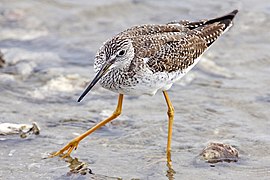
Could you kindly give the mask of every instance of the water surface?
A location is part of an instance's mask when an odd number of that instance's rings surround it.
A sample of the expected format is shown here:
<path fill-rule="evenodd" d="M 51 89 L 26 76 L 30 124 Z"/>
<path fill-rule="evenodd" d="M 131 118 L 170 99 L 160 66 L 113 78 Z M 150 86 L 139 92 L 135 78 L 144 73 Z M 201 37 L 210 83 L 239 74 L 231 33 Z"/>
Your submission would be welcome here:
<path fill-rule="evenodd" d="M 1 0 L 0 5 L 0 50 L 4 54 L 5 64 L 0 70 L 0 122 L 31 124 L 34 120 L 41 128 L 40 135 L 22 139 L 17 136 L 2 136 L 0 140 L 0 179 L 65 179 L 75 178 L 88 179 L 94 175 L 69 174 L 69 164 L 57 158 L 43 159 L 46 154 L 57 150 L 77 135 L 83 132 L 112 113 L 117 103 L 117 95 L 97 85 L 81 104 L 76 101 L 85 86 L 94 76 L 93 61 L 95 53 L 101 44 L 109 37 L 131 26 L 141 24 L 157 24 L 183 19 L 195 20 L 219 16 L 229 12 L 236 8 L 240 11 L 236 18 L 234 27 L 213 45 L 200 63 L 181 81 L 175 84 L 169 92 L 176 111 L 173 133 L 172 153 L 173 167 L 176 172 L 174 179 L 270 179 L 270 135 L 269 131 L 270 83 L 270 53 L 270 5 L 268 1 L 234 0 L 223 2 L 211 0 L 205 1 L 142 1 L 138 0 L 88 1 L 84 0 L 72 1 L 56 0 L 52 1 L 16 0 Z M 152 97 L 146 96 L 137 97 L 126 96 L 124 100 L 123 115 L 116 120 L 102 128 L 81 142 L 77 151 L 71 155 L 88 164 L 97 179 L 131 178 L 148 179 L 168 179 L 165 158 L 167 131 L 167 109 L 161 92 Z M 240 151 L 240 160 L 236 163 L 221 163 L 213 167 L 198 160 L 198 155 L 209 142 L 221 142 L 231 144 Z"/>

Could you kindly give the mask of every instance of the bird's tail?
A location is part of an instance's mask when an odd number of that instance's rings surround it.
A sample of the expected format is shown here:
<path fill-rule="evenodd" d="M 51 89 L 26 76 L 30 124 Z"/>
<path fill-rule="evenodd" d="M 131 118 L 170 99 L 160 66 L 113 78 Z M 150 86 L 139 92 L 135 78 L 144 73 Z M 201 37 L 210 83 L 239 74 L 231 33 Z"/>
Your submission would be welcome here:
<path fill-rule="evenodd" d="M 202 21 L 204 22 L 203 25 L 200 26 L 194 29 L 195 31 L 199 32 L 199 36 L 204 39 L 207 43 L 208 48 L 215 40 L 229 29 L 232 25 L 232 21 L 237 13 L 238 11 L 239 10 L 235 10 L 230 13 L 226 15 L 216 18 L 208 20 Z"/>
<path fill-rule="evenodd" d="M 167 24 L 180 24 L 182 25 L 186 28 L 190 29 L 192 34 L 194 33 L 202 38 L 207 42 L 207 46 L 209 47 L 219 36 L 227 31 L 232 25 L 232 21 L 237 13 L 238 13 L 238 10 L 235 10 L 225 15 L 220 17 L 207 20 L 202 20 L 194 22 L 187 21 L 173 22 Z"/>
<path fill-rule="evenodd" d="M 232 21 L 237 13 L 238 13 L 238 10 L 235 10 L 223 16 L 216 18 L 203 20 L 192 22 L 186 20 L 178 22 L 171 22 L 167 24 L 180 24 L 191 30 L 207 25 L 219 22 L 220 23 L 225 24 L 225 29 L 231 25 Z"/>
<path fill-rule="evenodd" d="M 238 13 L 238 10 L 235 10 L 226 15 L 216 18 L 205 21 L 205 25 L 210 24 L 217 23 L 217 22 L 225 25 L 224 29 L 226 29 L 232 25 L 232 21 L 237 13 Z"/>

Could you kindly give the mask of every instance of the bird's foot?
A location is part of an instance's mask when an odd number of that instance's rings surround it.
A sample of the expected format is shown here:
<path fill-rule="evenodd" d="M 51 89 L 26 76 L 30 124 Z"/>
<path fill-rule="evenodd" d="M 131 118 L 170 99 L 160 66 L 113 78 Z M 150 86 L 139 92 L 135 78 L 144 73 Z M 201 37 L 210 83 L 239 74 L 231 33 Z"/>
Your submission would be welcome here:
<path fill-rule="evenodd" d="M 80 141 L 81 140 L 79 140 L 76 138 L 74 139 L 68 143 L 68 144 L 58 151 L 53 153 L 49 156 L 51 158 L 56 156 L 60 156 L 61 158 L 65 158 L 69 156 L 70 156 L 70 155 L 73 150 L 76 150 Z"/>

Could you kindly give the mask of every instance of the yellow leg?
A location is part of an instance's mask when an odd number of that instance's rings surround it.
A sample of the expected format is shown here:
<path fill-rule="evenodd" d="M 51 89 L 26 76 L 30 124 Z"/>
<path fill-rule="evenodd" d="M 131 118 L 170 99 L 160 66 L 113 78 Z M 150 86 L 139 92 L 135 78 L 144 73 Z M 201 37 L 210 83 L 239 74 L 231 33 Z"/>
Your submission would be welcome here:
<path fill-rule="evenodd" d="M 124 94 L 119 94 L 118 100 L 118 104 L 116 109 L 112 115 L 108 118 L 104 120 L 97 124 L 93 127 L 84 133 L 80 135 L 72 140 L 65 146 L 60 150 L 55 153 L 53 153 L 50 157 L 58 156 L 59 155 L 64 154 L 63 158 L 69 156 L 74 149 L 76 150 L 80 141 L 90 134 L 106 124 L 107 123 L 111 121 L 120 115 L 122 111 L 123 95 Z M 65 154 L 63 153 L 66 152 Z"/>
<path fill-rule="evenodd" d="M 164 96 L 168 107 L 168 112 L 167 112 L 169 120 L 168 127 L 168 131 L 167 148 L 167 152 L 166 150 L 167 156 L 167 160 L 168 166 L 171 166 L 172 162 L 171 161 L 171 144 L 172 134 L 172 130 L 174 118 L 174 108 L 170 100 L 167 92 L 165 91 L 163 91 Z"/>

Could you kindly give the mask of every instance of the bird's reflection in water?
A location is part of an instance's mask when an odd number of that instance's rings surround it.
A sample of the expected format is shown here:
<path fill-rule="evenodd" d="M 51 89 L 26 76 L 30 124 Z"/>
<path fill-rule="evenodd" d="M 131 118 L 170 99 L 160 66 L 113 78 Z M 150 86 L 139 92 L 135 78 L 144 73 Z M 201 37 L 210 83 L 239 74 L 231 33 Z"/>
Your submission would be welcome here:
<path fill-rule="evenodd" d="M 98 174 L 93 173 L 91 169 L 89 168 L 89 164 L 86 162 L 81 161 L 76 157 L 67 156 L 65 157 L 64 158 L 65 162 L 69 163 L 69 166 L 70 170 L 67 174 L 67 176 L 73 176 L 77 174 L 83 175 L 87 175 L 91 177 L 91 179 L 98 179 L 115 180 L 120 180 L 123 178 L 117 177 L 112 177 L 104 175 Z"/>
<path fill-rule="evenodd" d="M 174 179 L 174 174 L 176 174 L 176 173 L 173 168 L 172 166 L 172 162 L 169 163 L 168 161 L 167 165 L 168 169 L 166 175 L 167 176 L 169 180 L 174 180 L 175 178 Z"/>
<path fill-rule="evenodd" d="M 75 174 L 79 174 L 84 175 L 89 174 L 93 174 L 91 169 L 87 166 L 89 166 L 86 162 L 80 161 L 79 160 L 79 159 L 75 157 L 75 158 L 70 157 L 72 156 L 68 156 L 63 159 L 68 163 L 69 163 L 70 172 L 69 170 L 68 175 Z"/>
<path fill-rule="evenodd" d="M 89 169 L 89 164 L 86 162 L 81 161 L 76 157 L 67 156 L 62 159 L 69 164 L 70 171 L 67 174 L 67 176 L 72 176 L 75 174 L 85 175 L 89 175 L 94 178 L 103 178 L 115 180 L 120 180 L 123 178 L 117 177 L 111 177 L 103 175 L 98 174 L 94 174 L 90 168 Z M 175 179 L 174 176 L 176 173 L 173 168 L 172 166 L 172 162 L 168 163 L 167 161 L 167 168 L 168 168 L 166 172 L 166 176 L 168 177 L 168 180 L 173 180 Z"/>

